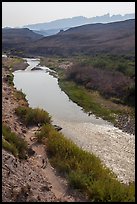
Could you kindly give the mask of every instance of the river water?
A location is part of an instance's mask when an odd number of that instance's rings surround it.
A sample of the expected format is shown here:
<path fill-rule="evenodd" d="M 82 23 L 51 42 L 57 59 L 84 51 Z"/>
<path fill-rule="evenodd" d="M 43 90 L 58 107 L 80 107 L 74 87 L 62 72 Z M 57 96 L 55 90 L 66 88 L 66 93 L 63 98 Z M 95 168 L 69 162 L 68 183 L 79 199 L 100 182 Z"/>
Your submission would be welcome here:
<path fill-rule="evenodd" d="M 100 118 L 98 119 L 93 115 L 88 116 L 88 114 L 84 113 L 81 107 L 71 101 L 68 97 L 60 88 L 58 84 L 58 80 L 57 78 L 50 75 L 49 71 L 50 69 L 44 66 L 38 66 L 39 62 L 39 60 L 35 59 L 26 59 L 29 65 L 26 69 L 25 71 L 18 71 L 14 72 L 14 83 L 17 89 L 22 89 L 23 93 L 25 93 L 30 106 L 34 108 L 38 107 L 48 111 L 50 115 L 54 118 L 64 120 L 62 121 L 81 122 L 91 122 L 94 124 L 101 124 L 103 125 L 110 124 Z M 32 71 L 30 70 L 35 67 L 42 68 L 42 70 L 38 70 Z"/>
<path fill-rule="evenodd" d="M 93 115 L 88 116 L 82 109 L 81 107 L 71 101 L 68 97 L 60 88 L 58 84 L 58 79 L 50 74 L 50 69 L 47 67 L 39 65 L 39 59 L 33 59 L 25 58 L 25 59 L 29 65 L 24 71 L 20 70 L 14 72 L 14 84 L 16 88 L 26 94 L 26 99 L 28 100 L 29 106 L 34 108 L 38 107 L 48 111 L 52 118 L 53 123 L 62 127 L 62 131 L 65 135 L 67 137 L 73 140 L 77 145 L 86 150 L 94 153 L 99 156 L 103 163 L 115 172 L 118 177 L 118 179 L 125 183 L 134 180 L 135 174 L 135 141 L 134 136 L 123 132 L 117 128 L 116 128 L 110 123 L 105 121 L 100 118 L 98 119 Z M 35 67 L 43 69 L 41 70 L 30 70 Z"/>

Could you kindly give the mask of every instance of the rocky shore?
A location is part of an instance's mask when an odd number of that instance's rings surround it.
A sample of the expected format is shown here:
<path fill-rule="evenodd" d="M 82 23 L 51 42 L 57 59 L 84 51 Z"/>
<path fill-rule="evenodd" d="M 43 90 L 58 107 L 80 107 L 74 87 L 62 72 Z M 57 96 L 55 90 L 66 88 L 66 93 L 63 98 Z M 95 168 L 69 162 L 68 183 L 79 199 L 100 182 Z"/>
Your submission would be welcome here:
<path fill-rule="evenodd" d="M 56 119 L 54 119 L 54 123 L 62 127 L 62 132 L 65 136 L 69 138 L 80 147 L 85 150 L 89 152 L 94 154 L 100 158 L 104 165 L 108 167 L 110 169 L 115 173 L 119 181 L 123 183 L 127 183 L 135 181 L 135 136 L 124 132 L 117 128 L 111 125 L 102 125 L 94 124 L 86 122 L 85 123 L 79 122 L 73 122 L 63 121 Z"/>
<path fill-rule="evenodd" d="M 123 131 L 123 132 L 127 132 L 127 133 L 135 135 L 135 118 L 132 118 L 128 115 L 119 115 L 117 119 L 117 121 L 115 125 L 115 127 L 117 127 Z"/>
<path fill-rule="evenodd" d="M 13 57 L 14 58 L 10 57 L 3 57 L 2 59 L 2 63 L 3 63 L 5 68 L 12 69 L 13 72 L 17 70 L 25 70 L 28 65 L 26 61 L 21 58 L 17 58 Z"/>

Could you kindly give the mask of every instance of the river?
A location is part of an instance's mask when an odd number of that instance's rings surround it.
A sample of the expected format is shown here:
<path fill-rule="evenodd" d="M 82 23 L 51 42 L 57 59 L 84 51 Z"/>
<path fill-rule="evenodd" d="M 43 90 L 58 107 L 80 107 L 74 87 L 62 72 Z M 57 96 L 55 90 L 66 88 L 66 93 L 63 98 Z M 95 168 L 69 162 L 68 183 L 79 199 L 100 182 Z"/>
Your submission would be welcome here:
<path fill-rule="evenodd" d="M 59 119 L 64 121 L 79 122 L 91 122 L 95 124 L 105 124 L 103 125 L 109 124 L 109 123 L 101 119 L 95 119 L 97 118 L 93 115 L 89 116 L 81 110 L 83 109 L 75 103 L 72 102 L 69 98 L 60 88 L 58 84 L 58 79 L 49 74 L 49 68 L 42 66 L 38 66 L 39 62 L 39 60 L 35 59 L 26 59 L 28 64 L 30 64 L 26 69 L 25 71 L 21 71 L 21 70 L 14 72 L 14 83 L 17 89 L 22 89 L 22 90 L 26 95 L 29 105 L 30 106 L 34 108 L 38 107 L 48 111 L 51 116 L 52 116 L 54 122 L 54 119 Z M 30 70 L 35 67 L 42 68 L 42 70 L 38 70 L 32 71 Z"/>
<path fill-rule="evenodd" d="M 135 137 L 123 132 L 114 126 L 110 123 L 100 118 L 97 119 L 93 114 L 89 116 L 83 111 L 81 107 L 71 101 L 68 97 L 60 88 L 58 84 L 58 79 L 50 74 L 50 69 L 47 67 L 39 65 L 39 59 L 33 59 L 25 58 L 25 59 L 29 65 L 24 71 L 20 70 L 14 72 L 14 84 L 17 90 L 22 90 L 22 92 L 26 94 L 26 98 L 28 101 L 30 107 L 34 108 L 38 107 L 48 111 L 52 118 L 53 123 L 62 127 L 62 131 L 65 136 L 73 140 L 77 145 L 86 150 L 94 153 L 99 156 L 103 163 L 111 169 L 118 177 L 118 179 L 125 183 L 130 181 L 134 181 L 135 177 Z M 30 70 L 35 67 L 42 70 Z"/>

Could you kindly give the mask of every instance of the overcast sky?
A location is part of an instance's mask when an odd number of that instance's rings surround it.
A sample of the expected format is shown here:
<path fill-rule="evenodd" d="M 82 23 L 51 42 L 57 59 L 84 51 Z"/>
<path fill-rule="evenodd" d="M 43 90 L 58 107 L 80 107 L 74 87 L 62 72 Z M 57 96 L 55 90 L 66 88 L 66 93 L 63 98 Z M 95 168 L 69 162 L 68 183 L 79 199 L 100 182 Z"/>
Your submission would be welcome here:
<path fill-rule="evenodd" d="M 110 13 L 110 15 L 119 14 L 123 15 L 129 13 L 135 13 L 135 2 L 2 2 L 2 27 L 6 27 L 7 26 L 12 27 L 21 26 L 29 24 L 41 23 L 64 18 L 70 18 L 76 16 L 82 16 L 89 17 L 100 16 L 105 14 Z"/>

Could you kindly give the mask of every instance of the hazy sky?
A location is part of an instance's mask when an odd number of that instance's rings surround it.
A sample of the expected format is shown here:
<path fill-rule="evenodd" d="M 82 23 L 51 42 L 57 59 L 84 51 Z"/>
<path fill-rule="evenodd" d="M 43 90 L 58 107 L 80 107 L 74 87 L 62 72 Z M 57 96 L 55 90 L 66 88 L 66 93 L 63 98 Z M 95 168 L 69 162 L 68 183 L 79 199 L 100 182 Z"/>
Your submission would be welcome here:
<path fill-rule="evenodd" d="M 107 13 L 110 13 L 110 15 L 119 14 L 123 15 L 127 13 L 135 13 L 135 2 L 2 2 L 2 27 L 8 26 L 11 27 L 21 26 L 29 24 L 41 23 L 64 18 L 68 18 L 76 16 L 81 16 L 90 17 L 99 16 L 103 15 Z"/>

